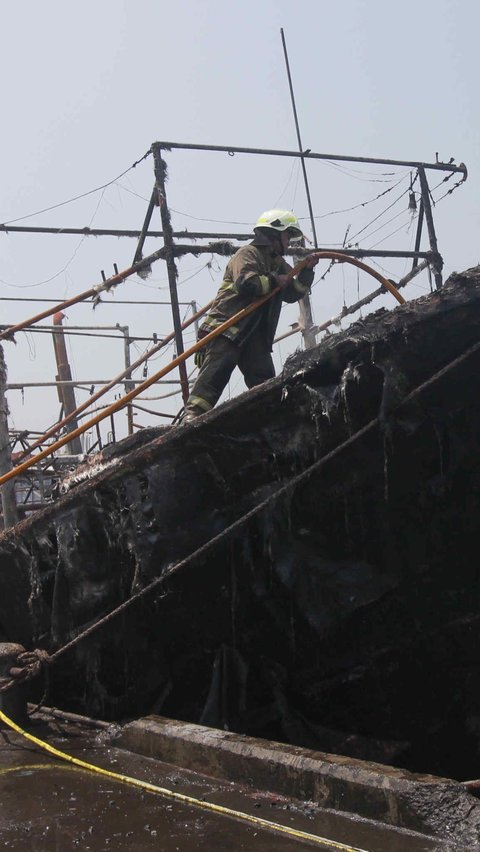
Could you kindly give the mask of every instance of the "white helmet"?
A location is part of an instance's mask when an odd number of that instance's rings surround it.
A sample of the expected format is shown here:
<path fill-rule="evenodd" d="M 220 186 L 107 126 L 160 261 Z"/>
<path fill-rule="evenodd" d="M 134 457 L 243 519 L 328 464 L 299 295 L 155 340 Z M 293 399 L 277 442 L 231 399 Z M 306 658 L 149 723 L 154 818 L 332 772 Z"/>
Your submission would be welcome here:
<path fill-rule="evenodd" d="M 302 239 L 303 235 L 297 219 L 293 212 L 279 209 L 272 209 L 261 214 L 256 223 L 255 228 L 267 228 L 279 232 L 290 230 L 294 233 L 294 237 Z"/>

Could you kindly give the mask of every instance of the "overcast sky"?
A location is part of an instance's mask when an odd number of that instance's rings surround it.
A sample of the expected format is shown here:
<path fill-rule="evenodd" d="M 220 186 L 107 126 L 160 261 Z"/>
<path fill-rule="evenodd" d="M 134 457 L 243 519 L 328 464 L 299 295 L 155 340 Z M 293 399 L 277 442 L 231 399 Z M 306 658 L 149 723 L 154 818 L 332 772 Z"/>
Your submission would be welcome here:
<path fill-rule="evenodd" d="M 45 213 L 30 215 L 110 182 L 142 157 L 156 140 L 296 150 L 297 146 L 280 34 L 285 31 L 304 147 L 316 152 L 421 161 L 464 161 L 470 173 L 467 182 L 441 200 L 456 179 L 434 189 L 444 174 L 429 172 L 439 246 L 445 262 L 445 275 L 477 264 L 480 259 L 478 44 L 480 14 L 475 0 L 406 0 L 400 5 L 378 0 L 325 2 L 182 0 L 87 0 L 75 5 L 57 0 L 3 2 L 1 63 L 3 118 L 0 139 L 0 222 L 44 226 L 141 228 L 154 179 L 151 156 L 106 188 Z M 176 151 L 165 154 L 169 169 L 167 192 L 174 229 L 249 231 L 262 210 L 277 206 L 295 209 L 311 239 L 305 194 L 298 159 Z M 407 210 L 410 169 L 309 162 L 308 167 L 319 244 L 334 247 L 345 244 L 412 249 L 416 224 Z M 100 270 L 129 267 L 136 245 L 132 239 L 0 234 L 1 323 L 16 322 L 45 307 L 40 302 L 4 301 L 8 298 L 67 298 L 101 281 Z M 65 326 L 128 324 L 132 335 L 145 338 L 171 330 L 168 307 L 118 305 L 118 300 L 167 300 L 166 267 L 158 263 L 148 281 L 128 280 L 95 311 L 85 305 L 68 310 Z M 47 334 L 18 334 L 17 345 L 4 343 L 10 382 L 52 381 L 55 373 L 52 343 Z M 123 344 L 117 340 L 70 337 L 69 351 L 75 378 L 87 381 L 111 377 L 123 368 Z M 342 268 L 314 287 L 312 297 L 315 319 L 319 323 L 377 285 Z M 179 262 L 179 299 L 203 304 L 215 294 L 226 261 L 202 255 Z M 43 429 L 57 418 L 59 405 L 53 390 L 9 391 L 13 428 Z M 380 269 L 398 280 L 412 264 L 384 259 Z M 430 291 L 426 273 L 405 290 L 410 300 Z M 142 404 L 161 411 L 178 411 L 180 396 Z M 299 341 L 293 338 L 276 353 L 277 368 Z M 286 309 L 279 331 L 296 320 L 296 310 Z M 141 411 L 135 420 L 143 425 L 159 422 Z M 139 339 L 132 348 L 132 360 L 148 343 Z M 237 374 L 229 389 L 236 394 L 244 388 Z M 377 306 L 395 307 L 389 295 Z M 151 239 L 145 247 L 150 253 L 160 245 Z M 87 391 L 77 391 L 78 402 L 85 400 Z M 145 396 L 161 396 L 160 388 Z"/>

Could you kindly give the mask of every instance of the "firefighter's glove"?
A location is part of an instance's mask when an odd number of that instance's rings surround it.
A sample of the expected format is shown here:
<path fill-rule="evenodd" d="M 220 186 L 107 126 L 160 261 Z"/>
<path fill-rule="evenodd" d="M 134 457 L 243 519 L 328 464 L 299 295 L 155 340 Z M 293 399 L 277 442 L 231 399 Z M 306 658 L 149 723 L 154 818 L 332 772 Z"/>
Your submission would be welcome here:
<path fill-rule="evenodd" d="M 203 365 L 205 360 L 206 354 L 205 347 L 201 348 L 203 349 L 199 349 L 196 353 L 195 351 L 194 359 L 194 363 L 199 370 Z"/>

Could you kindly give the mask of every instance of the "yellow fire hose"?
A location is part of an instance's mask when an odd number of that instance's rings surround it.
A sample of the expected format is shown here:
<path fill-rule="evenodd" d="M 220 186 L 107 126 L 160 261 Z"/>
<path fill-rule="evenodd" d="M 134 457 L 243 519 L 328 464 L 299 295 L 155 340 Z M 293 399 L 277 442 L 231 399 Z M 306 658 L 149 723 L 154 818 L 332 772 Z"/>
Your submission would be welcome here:
<path fill-rule="evenodd" d="M 193 345 L 175 358 L 166 366 L 92 418 L 57 440 L 35 456 L 26 460 L 0 477 L 0 487 L 8 481 L 22 473 L 30 467 L 48 456 L 107 417 L 122 409 L 133 399 L 219 335 L 236 323 L 256 310 L 280 291 L 281 287 L 276 287 L 272 291 L 241 310 Z M 356 259 L 336 252 L 320 251 L 312 254 L 319 259 L 329 259 L 341 262 L 347 262 L 360 268 L 376 278 L 388 291 L 392 293 L 400 304 L 404 304 L 405 300 L 391 282 L 379 273 Z M 290 282 L 298 273 L 308 265 L 310 255 L 298 263 L 286 276 Z"/>
<path fill-rule="evenodd" d="M 257 827 L 283 834 L 343 852 L 367 852 L 365 850 L 345 844 L 303 831 L 210 802 L 206 801 L 141 780 L 99 767 L 67 754 L 55 748 L 31 734 L 26 732 L 0 710 L 0 720 L 14 731 L 45 751 L 55 757 L 65 761 L 81 769 L 90 771 L 102 776 L 154 793 L 173 800 L 179 803 L 195 807 L 251 824 Z M 45 768 L 45 765 L 35 766 L 32 768 Z M 19 771 L 23 768 L 18 766 Z"/>

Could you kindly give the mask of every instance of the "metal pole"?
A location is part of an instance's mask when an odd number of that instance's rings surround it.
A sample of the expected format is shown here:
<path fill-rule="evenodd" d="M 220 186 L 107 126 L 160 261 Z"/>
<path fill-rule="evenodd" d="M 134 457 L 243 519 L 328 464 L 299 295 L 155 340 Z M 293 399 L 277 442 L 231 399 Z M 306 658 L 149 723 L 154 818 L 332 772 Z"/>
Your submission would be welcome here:
<path fill-rule="evenodd" d="M 315 333 L 311 305 L 311 301 L 309 296 L 305 296 L 299 301 L 300 315 L 300 324 L 305 348 L 308 349 L 316 345 L 317 342 Z"/>
<path fill-rule="evenodd" d="M 301 152 L 276 149 L 264 149 L 233 146 L 184 143 L 161 141 L 157 141 L 152 145 L 164 150 L 176 149 L 224 152 L 230 155 L 237 153 L 284 156 L 289 157 L 304 157 L 310 159 L 315 159 L 397 166 L 416 168 L 422 167 L 439 171 L 448 171 L 463 174 L 465 180 L 467 177 L 467 169 L 464 162 L 457 166 L 453 164 L 440 162 L 432 163 L 424 163 L 416 161 L 366 157 L 319 153 L 308 150 Z"/>
<path fill-rule="evenodd" d="M 422 232 L 424 215 L 424 211 L 423 196 L 420 200 L 416 236 L 414 252 L 418 252 L 420 248 Z M 412 272 L 418 265 L 418 258 L 419 257 L 415 256 L 412 265 Z"/>
<path fill-rule="evenodd" d="M 219 241 L 204 245 L 197 245 L 193 246 L 182 244 L 175 245 L 173 251 L 175 256 L 190 254 L 198 255 L 203 253 L 214 254 L 219 254 L 223 256 L 232 255 L 239 249 L 237 245 L 225 243 L 226 240 L 246 241 L 251 240 L 252 234 L 204 232 L 172 232 L 172 236 L 193 240 L 202 239 L 214 239 Z M 396 257 L 407 258 L 414 257 L 415 253 L 411 251 L 371 250 L 365 249 L 341 248 L 336 251 L 358 257 Z M 139 271 L 144 265 L 148 265 L 159 259 L 164 259 L 164 248 L 148 256 L 125 273 L 124 277 Z M 47 303 L 52 302 L 59 303 L 58 299 L 10 297 L 0 297 L 0 301 L 23 301 Z M 122 304 L 164 304 L 163 302 L 127 301 L 120 301 L 110 302 L 102 301 L 102 306 Z M 88 304 L 92 303 L 91 296 L 96 296 L 95 292 L 89 292 L 83 295 L 84 299 Z M 163 237 L 163 231 L 149 232 L 146 236 L 155 237 Z M 431 252 L 418 252 L 419 257 L 426 257 Z M 329 250 L 329 246 L 317 248 L 321 250 Z M 62 303 L 59 307 L 63 308 L 70 306 Z M 50 316 L 53 311 L 45 313 L 45 317 Z M 1 325 L 1 329 L 8 327 Z M 187 304 L 185 301 L 178 304 Z M 80 300 L 76 298 L 73 303 Z M 81 228 L 77 233 L 82 233 Z M 63 233 L 68 231 L 62 229 Z"/>
<path fill-rule="evenodd" d="M 101 434 L 99 423 L 96 423 L 95 426 L 97 437 L 97 441 L 100 451 L 103 448 Z"/>
<path fill-rule="evenodd" d="M 129 326 L 116 326 L 121 330 L 124 336 L 124 349 L 125 371 L 125 379 L 124 386 L 126 395 L 136 386 L 131 380 L 130 340 L 129 335 Z M 127 413 L 128 435 L 133 434 L 133 409 L 131 404 L 127 404 Z"/>
<path fill-rule="evenodd" d="M 104 379 L 100 380 L 96 379 L 76 380 L 60 380 L 49 382 L 31 382 L 9 383 L 5 386 L 7 390 L 21 390 L 25 388 L 56 387 L 69 386 L 71 387 L 102 386 L 102 393 L 99 393 L 100 396 L 124 378 L 125 372 L 123 371 L 121 375 L 114 380 L 110 380 Z M 89 398 L 86 405 L 80 405 L 75 411 L 75 415 L 89 407 L 98 397 L 96 395 Z M 159 381 L 158 384 L 175 385 L 179 384 L 178 379 Z M 144 379 L 134 379 L 132 378 L 129 383 L 132 388 L 137 385 L 143 384 Z M 70 414 L 68 422 L 72 419 Z M 64 410 L 62 406 L 61 416 Z"/>
<path fill-rule="evenodd" d="M 287 73 L 291 99 L 292 107 L 294 118 L 299 151 L 301 155 L 301 162 L 307 199 L 315 248 L 318 248 L 318 244 L 317 239 L 314 219 L 310 193 L 304 157 L 297 112 L 293 88 L 288 57 L 283 28 L 280 29 Z"/>
<path fill-rule="evenodd" d="M 192 315 L 194 316 L 197 314 L 198 308 L 197 304 L 195 300 L 194 300 L 190 303 L 192 311 Z M 198 319 L 195 319 L 194 322 L 195 335 L 195 339 L 198 340 L 199 326 L 199 324 Z"/>
<path fill-rule="evenodd" d="M 8 406 L 5 394 L 7 372 L 4 357 L 3 348 L 0 344 L 0 476 L 12 470 L 12 461 L 8 425 Z M 15 493 L 15 487 L 13 479 L 3 485 L 0 490 L 3 510 L 3 522 L 4 528 L 10 527 L 14 525 L 18 522 L 18 516 Z"/>
<path fill-rule="evenodd" d="M 152 146 L 154 161 L 154 168 L 164 239 L 165 256 L 168 275 L 177 355 L 183 355 L 184 349 L 176 283 L 177 279 L 177 272 L 173 250 L 174 245 L 169 211 L 167 204 L 165 185 L 166 164 L 161 157 L 161 148 L 156 143 Z M 189 389 L 187 372 L 185 362 L 181 361 L 179 365 L 179 371 L 183 400 L 185 404 L 189 396 Z"/>
<path fill-rule="evenodd" d="M 56 378 L 59 383 L 57 387 L 59 400 L 62 404 L 65 417 L 75 411 L 77 407 L 71 373 L 62 326 L 63 313 L 59 312 L 54 315 L 53 320 L 55 329 L 52 333 L 54 348 L 58 371 Z M 69 445 L 71 454 L 82 454 L 82 446 L 80 436 L 73 438 Z M 72 418 L 66 428 L 67 432 L 74 431 L 78 426 L 77 418 Z"/>
<path fill-rule="evenodd" d="M 140 233 L 138 242 L 132 265 L 136 263 L 143 258 L 143 247 L 151 220 L 154 208 L 156 204 L 156 199 L 157 195 L 156 191 L 156 187 L 154 187 L 148 206 L 143 226 Z M 140 277 L 146 277 L 150 274 L 151 268 L 147 268 L 140 273 Z"/>
<path fill-rule="evenodd" d="M 433 219 L 430 198 L 430 192 L 424 166 L 419 166 L 418 171 L 420 180 L 421 190 L 430 245 L 433 257 L 432 261 L 432 265 L 435 281 L 436 288 L 440 289 L 443 284 L 442 274 L 443 260 L 439 253 Z"/>
<path fill-rule="evenodd" d="M 8 226 L 0 224 L 0 231 L 8 234 L 13 233 L 31 233 L 61 235 L 106 236 L 140 238 L 142 231 L 137 229 L 105 229 L 56 227 L 20 226 Z M 218 238 L 223 239 L 234 238 L 246 241 L 252 238 L 251 232 L 247 234 L 217 233 L 219 232 L 197 232 L 184 229 L 184 230 L 172 233 L 174 237 L 191 239 L 194 240 L 200 238 Z M 152 230 L 148 230 L 144 237 L 159 238 L 163 237 L 163 231 Z"/>
<path fill-rule="evenodd" d="M 116 443 L 115 425 L 114 418 L 114 414 L 113 412 L 110 416 L 111 431 L 112 439 L 112 443 Z"/>
<path fill-rule="evenodd" d="M 300 314 L 302 330 L 305 348 L 310 348 L 316 345 L 316 338 L 313 332 L 313 318 L 310 297 L 306 294 L 300 301 Z M 295 99 L 285 38 L 283 28 L 280 29 L 290 93 L 293 113 L 295 123 L 299 152 L 302 153 L 303 151 Z M 302 155 L 301 163 L 307 200 L 314 243 L 315 248 L 318 248 L 318 244 L 312 205 L 305 161 Z"/>

